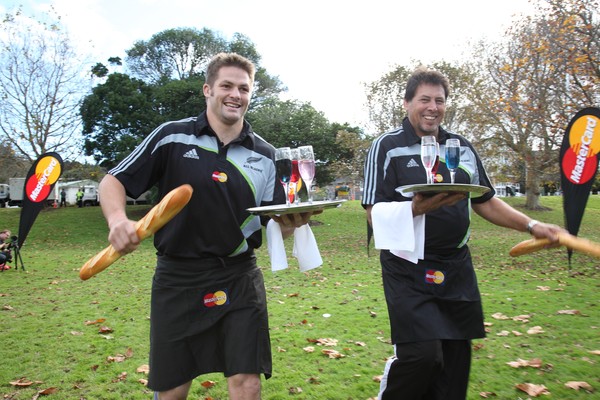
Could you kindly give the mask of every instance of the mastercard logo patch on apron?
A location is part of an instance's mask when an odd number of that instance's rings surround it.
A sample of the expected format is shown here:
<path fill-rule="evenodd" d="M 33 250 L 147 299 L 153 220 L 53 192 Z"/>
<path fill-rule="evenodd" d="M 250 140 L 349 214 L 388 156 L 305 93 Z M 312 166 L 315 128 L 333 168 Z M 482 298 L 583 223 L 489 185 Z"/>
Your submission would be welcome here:
<path fill-rule="evenodd" d="M 443 271 L 435 270 L 430 269 L 425 271 L 425 282 L 429 284 L 432 284 L 443 285 L 445 281 L 445 275 Z"/>
<path fill-rule="evenodd" d="M 229 303 L 228 293 L 226 288 L 222 290 L 216 291 L 213 293 L 208 293 L 204 296 L 203 301 L 204 306 L 210 308 L 212 307 L 225 305 Z"/>

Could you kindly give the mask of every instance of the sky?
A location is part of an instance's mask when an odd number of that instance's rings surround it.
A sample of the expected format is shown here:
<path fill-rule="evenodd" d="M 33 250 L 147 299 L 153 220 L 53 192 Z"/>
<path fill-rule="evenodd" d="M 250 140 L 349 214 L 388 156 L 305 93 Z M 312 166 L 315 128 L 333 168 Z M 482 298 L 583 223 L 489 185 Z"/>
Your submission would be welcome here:
<path fill-rule="evenodd" d="M 277 76 L 287 89 L 286 98 L 309 102 L 331 122 L 347 123 L 368 130 L 365 84 L 376 81 L 396 65 L 411 65 L 415 62 L 454 61 L 466 56 L 469 43 L 482 39 L 498 40 L 516 16 L 531 13 L 533 6 L 526 0 L 483 1 L 479 0 L 431 0 L 422 2 L 401 0 L 305 0 L 301 1 L 267 0 L 0 0 L 0 13 L 22 4 L 26 13 L 46 10 L 52 4 L 71 36 L 98 62 L 106 63 L 109 57 L 118 56 L 124 59 L 126 50 L 139 40 L 149 40 L 153 34 L 172 28 L 190 27 L 200 29 L 209 28 L 229 41 L 234 33 L 242 33 L 252 41 L 262 58 L 261 64 L 269 74 Z"/>

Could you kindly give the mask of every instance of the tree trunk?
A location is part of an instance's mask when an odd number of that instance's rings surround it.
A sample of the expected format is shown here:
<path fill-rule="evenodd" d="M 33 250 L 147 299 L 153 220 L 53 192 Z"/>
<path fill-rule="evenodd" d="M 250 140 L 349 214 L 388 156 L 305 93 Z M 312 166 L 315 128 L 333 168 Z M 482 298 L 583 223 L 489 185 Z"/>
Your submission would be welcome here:
<path fill-rule="evenodd" d="M 527 162 L 526 177 L 526 203 L 525 207 L 530 210 L 537 210 L 541 208 L 539 199 L 540 195 L 539 186 L 539 180 L 535 173 L 536 169 L 534 163 L 536 162 L 532 160 L 532 162 Z"/>

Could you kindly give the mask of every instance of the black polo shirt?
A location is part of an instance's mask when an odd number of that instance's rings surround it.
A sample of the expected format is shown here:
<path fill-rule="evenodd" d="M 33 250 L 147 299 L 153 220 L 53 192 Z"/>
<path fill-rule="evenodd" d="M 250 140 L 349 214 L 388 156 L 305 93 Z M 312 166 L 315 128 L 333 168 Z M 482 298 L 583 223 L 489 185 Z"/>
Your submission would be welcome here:
<path fill-rule="evenodd" d="M 401 127 L 393 131 L 383 134 L 374 140 L 370 148 L 365 165 L 365 177 L 363 206 L 373 205 L 379 202 L 408 201 L 412 199 L 403 196 L 394 189 L 401 186 L 426 183 L 426 173 L 420 157 L 420 138 L 406 117 Z M 444 207 L 427 214 L 425 233 L 425 258 L 439 254 L 446 254 L 466 244 L 469 236 L 470 216 L 469 202 L 482 203 L 493 197 L 495 192 L 478 155 L 472 145 L 462 136 L 440 128 L 439 138 L 440 148 L 440 161 L 437 173 L 437 182 L 450 183 L 450 173 L 445 164 L 445 141 L 450 138 L 459 138 L 461 148 L 460 165 L 455 178 L 456 183 L 481 185 L 489 187 L 491 191 L 478 198 L 464 200 L 451 207 Z"/>
<path fill-rule="evenodd" d="M 156 184 L 161 198 L 171 190 L 183 184 L 190 184 L 194 190 L 191 200 L 183 210 L 154 235 L 154 243 L 159 255 L 186 258 L 221 257 L 234 256 L 249 252 L 261 245 L 262 237 L 260 218 L 249 214 L 246 209 L 260 205 L 281 204 L 286 202 L 282 185 L 277 181 L 274 160 L 274 147 L 253 132 L 246 121 L 239 138 L 224 147 L 209 125 L 204 111 L 200 116 L 165 123 L 152 132 L 134 151 L 109 173 L 117 178 L 124 186 L 128 195 L 135 198 Z"/>

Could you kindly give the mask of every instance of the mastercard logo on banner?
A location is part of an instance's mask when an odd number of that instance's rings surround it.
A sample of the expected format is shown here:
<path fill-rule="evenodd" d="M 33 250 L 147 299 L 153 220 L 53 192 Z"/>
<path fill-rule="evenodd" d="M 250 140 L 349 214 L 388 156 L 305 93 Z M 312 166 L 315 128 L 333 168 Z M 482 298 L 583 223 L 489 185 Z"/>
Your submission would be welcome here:
<path fill-rule="evenodd" d="M 61 161 L 50 155 L 41 158 L 37 163 L 34 174 L 28 179 L 25 185 L 25 192 L 30 201 L 35 202 L 43 202 L 49 195 L 53 185 L 57 182 L 61 174 Z"/>
<path fill-rule="evenodd" d="M 220 306 L 228 303 L 228 298 L 226 290 L 220 290 L 213 293 L 209 293 L 205 295 L 203 301 L 205 306 L 210 308 L 211 307 Z"/>
<path fill-rule="evenodd" d="M 214 171 L 212 174 L 212 179 L 215 181 L 222 182 L 226 182 L 228 178 L 226 174 L 222 172 Z"/>
<path fill-rule="evenodd" d="M 565 177 L 575 185 L 584 184 L 594 177 L 598 162 L 597 155 L 600 150 L 600 126 L 598 117 L 591 115 L 583 115 L 573 122 L 571 129 L 568 136 L 570 147 L 564 154 L 561 167 Z"/>
<path fill-rule="evenodd" d="M 443 284 L 445 280 L 445 276 L 443 272 L 438 270 L 427 270 L 425 274 L 425 280 L 427 283 L 436 284 Z"/>

